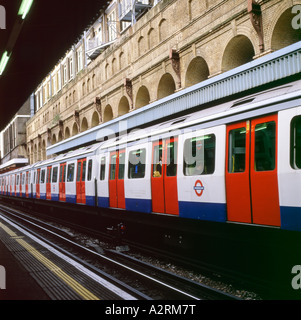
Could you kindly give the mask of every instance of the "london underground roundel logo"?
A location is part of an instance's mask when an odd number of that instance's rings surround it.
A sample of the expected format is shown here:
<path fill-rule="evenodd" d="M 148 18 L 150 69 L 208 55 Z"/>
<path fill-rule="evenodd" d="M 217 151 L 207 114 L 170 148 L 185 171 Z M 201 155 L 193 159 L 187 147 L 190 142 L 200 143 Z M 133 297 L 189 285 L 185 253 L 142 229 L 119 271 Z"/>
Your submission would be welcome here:
<path fill-rule="evenodd" d="M 196 194 L 196 195 L 200 197 L 203 193 L 204 189 L 204 187 L 201 181 L 199 180 L 198 179 L 195 183 L 194 187 L 193 187 Z"/>

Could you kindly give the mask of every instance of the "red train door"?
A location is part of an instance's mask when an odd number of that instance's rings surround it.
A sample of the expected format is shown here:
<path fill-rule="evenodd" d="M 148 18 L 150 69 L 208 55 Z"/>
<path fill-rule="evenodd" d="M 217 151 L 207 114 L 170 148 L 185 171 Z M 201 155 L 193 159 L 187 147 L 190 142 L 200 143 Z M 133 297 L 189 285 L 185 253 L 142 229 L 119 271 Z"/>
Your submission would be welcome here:
<path fill-rule="evenodd" d="M 152 164 L 152 176 L 151 180 L 152 194 L 152 211 L 156 212 L 179 215 L 178 203 L 177 184 L 177 145 L 178 141 L 177 138 L 172 138 L 167 140 L 161 140 L 153 143 L 152 156 L 153 161 Z"/>
<path fill-rule="evenodd" d="M 61 165 L 60 163 L 60 169 L 59 186 L 59 201 L 66 201 L 65 181 L 66 173 L 66 163 L 62 163 Z"/>
<path fill-rule="evenodd" d="M 47 170 L 46 185 L 46 198 L 47 200 L 51 200 L 51 176 L 52 168 L 50 165 L 48 168 L 47 166 Z"/>
<path fill-rule="evenodd" d="M 124 182 L 124 177 L 125 157 L 125 149 L 116 151 L 110 153 L 110 163 L 109 186 L 109 203 L 110 207 L 121 208 L 125 209 L 125 205 Z"/>
<path fill-rule="evenodd" d="M 226 169 L 226 186 L 227 200 L 228 220 L 233 221 L 269 225 L 280 226 L 280 213 L 278 187 L 277 172 L 277 115 L 273 115 L 227 126 L 227 146 Z"/>
<path fill-rule="evenodd" d="M 84 204 L 86 203 L 85 186 L 86 165 L 86 158 L 82 158 L 84 159 L 79 159 L 77 163 L 77 171 L 76 190 L 76 202 L 79 203 Z"/>
<path fill-rule="evenodd" d="M 40 173 L 41 169 L 37 169 L 37 173 L 36 184 L 36 198 L 39 199 L 40 197 Z"/>

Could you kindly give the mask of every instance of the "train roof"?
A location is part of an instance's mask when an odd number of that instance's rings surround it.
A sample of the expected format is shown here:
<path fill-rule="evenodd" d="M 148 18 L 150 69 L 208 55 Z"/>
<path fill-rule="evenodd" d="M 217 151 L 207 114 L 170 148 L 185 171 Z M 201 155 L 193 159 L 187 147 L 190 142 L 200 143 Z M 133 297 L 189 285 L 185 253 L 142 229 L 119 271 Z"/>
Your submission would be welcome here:
<path fill-rule="evenodd" d="M 274 112 L 301 104 L 301 79 L 294 82 L 243 97 L 233 100 L 208 108 L 204 108 L 201 110 L 157 124 L 141 130 L 134 130 L 128 134 L 108 141 L 103 144 L 99 149 L 108 149 L 125 144 L 139 142 L 144 139 L 156 140 L 162 138 L 174 135 L 174 132 L 187 128 L 196 129 L 200 129 L 221 124 L 225 124 L 229 122 L 233 122 L 255 116 Z M 286 102 L 290 102 L 289 106 Z"/>
<path fill-rule="evenodd" d="M 87 157 L 87 156 L 95 154 L 96 150 L 101 146 L 102 142 L 100 143 L 101 142 L 91 145 L 87 146 L 79 148 L 80 149 L 73 150 L 63 154 L 61 154 L 52 158 L 41 161 L 34 165 L 34 168 L 38 168 L 53 164 L 54 163 L 59 162 L 59 163 L 63 162 L 68 159 L 68 160 L 72 160 L 73 158 L 77 158 L 80 156 Z"/>

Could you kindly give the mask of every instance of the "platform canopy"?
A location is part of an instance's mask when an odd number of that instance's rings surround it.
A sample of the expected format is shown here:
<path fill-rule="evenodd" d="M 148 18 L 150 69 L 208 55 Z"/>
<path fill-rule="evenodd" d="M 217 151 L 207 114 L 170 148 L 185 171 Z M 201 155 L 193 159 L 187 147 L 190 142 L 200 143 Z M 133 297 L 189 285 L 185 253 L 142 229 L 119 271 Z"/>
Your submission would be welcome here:
<path fill-rule="evenodd" d="M 213 103 L 237 94 L 242 94 L 250 90 L 255 90 L 295 76 L 301 72 L 301 41 L 259 58 L 253 61 L 184 89 L 150 104 L 107 122 L 101 124 L 88 130 L 48 147 L 46 152 L 47 156 L 61 153 L 86 145 L 101 141 L 110 137 L 116 136 L 116 133 L 126 133 L 134 129 L 142 128 L 148 124 L 150 125 L 155 122 L 182 113 L 188 113 L 195 111 L 196 107 L 202 109 Z"/>

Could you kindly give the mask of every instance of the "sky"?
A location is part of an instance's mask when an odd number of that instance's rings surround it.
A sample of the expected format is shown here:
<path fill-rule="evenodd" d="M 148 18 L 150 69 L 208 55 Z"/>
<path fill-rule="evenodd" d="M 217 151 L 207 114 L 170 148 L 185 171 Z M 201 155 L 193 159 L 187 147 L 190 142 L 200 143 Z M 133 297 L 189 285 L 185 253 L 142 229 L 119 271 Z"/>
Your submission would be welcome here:
<path fill-rule="evenodd" d="M 0 132 L 5 127 L 27 99 L 65 53 L 81 36 L 86 28 L 98 18 L 99 12 L 106 4 L 106 0 L 34 0 L 33 4 L 29 13 L 22 24 L 17 14 L 22 0 L 0 0 L 0 6 L 5 7 L 5 29 L 0 29 L 0 60 L 4 51 L 11 47 L 12 53 L 9 62 L 4 72 L 0 77 Z"/>

